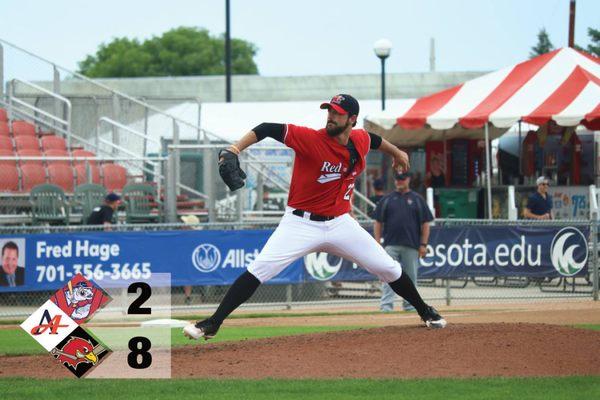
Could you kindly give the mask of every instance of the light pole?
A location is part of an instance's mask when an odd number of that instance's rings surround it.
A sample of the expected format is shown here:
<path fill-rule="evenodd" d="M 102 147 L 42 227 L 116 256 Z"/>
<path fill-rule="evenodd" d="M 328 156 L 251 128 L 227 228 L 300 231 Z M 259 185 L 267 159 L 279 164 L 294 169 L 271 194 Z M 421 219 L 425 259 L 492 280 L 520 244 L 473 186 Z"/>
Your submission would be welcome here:
<path fill-rule="evenodd" d="M 230 28 L 230 0 L 225 0 L 226 12 L 226 21 L 225 44 L 225 64 L 226 86 L 226 102 L 231 102 L 231 51 Z"/>
<path fill-rule="evenodd" d="M 374 51 L 377 56 L 381 61 L 381 102 L 382 110 L 385 110 L 385 62 L 386 58 L 390 55 L 392 47 L 391 41 L 387 39 L 378 39 L 374 44 Z"/>

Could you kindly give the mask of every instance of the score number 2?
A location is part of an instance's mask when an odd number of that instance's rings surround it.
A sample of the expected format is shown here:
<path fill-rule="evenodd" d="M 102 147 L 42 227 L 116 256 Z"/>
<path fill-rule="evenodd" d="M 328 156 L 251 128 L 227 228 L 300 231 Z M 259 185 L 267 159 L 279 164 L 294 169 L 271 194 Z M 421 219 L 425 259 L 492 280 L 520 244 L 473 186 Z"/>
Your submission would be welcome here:
<path fill-rule="evenodd" d="M 128 347 L 130 351 L 127 358 L 128 365 L 132 368 L 137 369 L 144 369 L 149 367 L 152 363 L 152 356 L 149 351 L 151 348 L 151 343 L 148 338 L 141 336 L 135 336 L 129 340 Z M 151 297 L 152 291 L 150 285 L 144 282 L 135 282 L 128 286 L 128 293 L 133 294 L 139 293 L 139 295 L 131 304 L 128 309 L 127 314 L 132 315 L 147 315 L 151 314 L 151 307 L 141 307 Z"/>

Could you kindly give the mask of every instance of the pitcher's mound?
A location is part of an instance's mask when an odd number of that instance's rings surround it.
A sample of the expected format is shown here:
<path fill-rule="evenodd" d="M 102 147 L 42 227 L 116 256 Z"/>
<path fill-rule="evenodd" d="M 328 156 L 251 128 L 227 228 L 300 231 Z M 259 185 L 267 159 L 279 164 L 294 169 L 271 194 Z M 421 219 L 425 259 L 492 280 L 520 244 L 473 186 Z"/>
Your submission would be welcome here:
<path fill-rule="evenodd" d="M 226 343 L 209 344 L 203 341 L 194 346 L 178 347 L 172 350 L 172 377 L 177 378 L 416 378 L 441 377 L 600 375 L 600 332 L 554 325 L 513 323 L 491 324 L 451 324 L 442 330 L 429 330 L 423 327 L 400 326 L 314 334 Z M 49 355 L 0 357 L 0 377 L 17 376 L 48 378 L 73 377 L 66 369 L 58 367 Z"/>
<path fill-rule="evenodd" d="M 389 327 L 245 341 L 233 343 L 212 344 L 200 343 L 195 347 L 176 348 L 173 352 L 173 377 L 262 378 L 409 378 L 444 377 L 600 375 L 600 332 L 554 325 L 500 323 L 496 324 L 450 324 L 446 329 L 430 330 L 423 327 Z"/>

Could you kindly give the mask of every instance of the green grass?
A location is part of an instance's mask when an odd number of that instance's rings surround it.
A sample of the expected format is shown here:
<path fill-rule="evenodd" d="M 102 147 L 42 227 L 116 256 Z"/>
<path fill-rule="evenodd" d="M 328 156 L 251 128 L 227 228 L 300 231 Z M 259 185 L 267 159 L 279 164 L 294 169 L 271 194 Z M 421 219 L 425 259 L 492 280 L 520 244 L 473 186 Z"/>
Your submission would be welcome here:
<path fill-rule="evenodd" d="M 222 329 L 217 336 L 209 341 L 211 343 L 216 343 L 228 341 L 234 341 L 282 336 L 298 335 L 303 334 L 347 330 L 362 329 L 358 326 L 251 326 L 245 327 L 233 326 Z M 12 329 L 0 329 L 0 356 L 5 355 L 17 355 L 44 354 L 46 351 L 33 339 L 20 328 Z M 197 342 L 188 340 L 181 333 L 181 329 L 175 327 L 172 331 L 171 340 L 172 346 L 181 346 L 198 344 Z M 574 327 L 595 330 L 600 330 L 600 324 L 579 324 Z"/>
<path fill-rule="evenodd" d="M 0 356 L 7 355 L 38 354 L 42 354 L 47 351 L 24 331 L 20 328 L 15 328 L 13 329 L 0 329 Z"/>
<path fill-rule="evenodd" d="M 231 314 L 227 319 L 245 319 L 268 318 L 282 318 L 305 317 L 322 317 L 337 316 L 360 315 L 377 315 L 382 313 L 379 311 L 337 311 L 299 312 L 292 312 L 285 311 L 281 312 L 266 312 L 244 313 Z M 200 320 L 208 317 L 210 314 L 192 314 L 179 314 L 176 312 L 172 314 L 172 318 L 187 320 Z M 24 320 L 10 319 L 6 320 L 0 320 L 0 325 L 20 325 Z M 387 314 L 407 314 L 403 311 L 392 311 Z M 459 311 L 461 310 L 453 310 L 453 312 Z"/>
<path fill-rule="evenodd" d="M 600 330 L 600 324 L 577 324 L 579 325 L 575 325 L 575 327 L 580 328 L 588 329 L 593 330 Z"/>
<path fill-rule="evenodd" d="M 323 332 L 338 331 L 359 329 L 361 327 L 355 326 L 277 326 L 237 327 L 225 327 L 219 331 L 218 335 L 207 342 L 212 343 L 216 343 L 228 341 L 237 341 L 251 339 L 256 339 L 283 336 L 299 335 L 303 334 Z M 173 346 L 187 345 L 194 342 L 185 337 L 181 333 L 181 329 L 173 329 L 171 338 Z"/>
<path fill-rule="evenodd" d="M 283 318 L 306 317 L 320 317 L 343 316 L 377 315 L 381 315 L 382 311 L 327 311 L 305 312 L 293 312 L 285 311 L 281 312 L 263 312 L 231 314 L 227 319 L 246 319 L 269 318 Z M 191 315 L 174 312 L 172 318 L 187 320 L 200 320 L 208 317 L 210 314 L 195 314 Z M 451 309 L 451 313 L 467 312 L 504 311 L 508 309 L 479 309 L 475 310 L 465 309 Z M 0 325 L 20 325 L 24 320 L 10 319 L 0 320 Z M 388 315 L 400 315 L 409 313 L 402 311 L 392 311 L 385 314 Z"/>
<path fill-rule="evenodd" d="M 548 378 L 505 378 L 459 379 L 393 380 L 259 380 L 255 381 L 243 380 L 146 380 L 86 380 L 66 379 L 62 380 L 0 379 L 0 388 L 3 398 L 28 400 L 40 398 L 47 400 L 70 398 L 74 395 L 89 400 L 98 399 L 125 398 L 129 400 L 208 399 L 212 400 L 231 399 L 275 399 L 279 400 L 298 399 L 324 399 L 328 400 L 345 399 L 391 399 L 430 400 L 521 399 L 592 399 L 600 397 L 600 377 L 552 377 Z"/>
<path fill-rule="evenodd" d="M 234 341 L 282 336 L 298 335 L 303 334 L 322 332 L 336 331 L 357 329 L 360 327 L 354 326 L 292 326 L 254 327 L 244 327 L 235 326 L 223 328 L 215 338 L 208 342 L 215 343 L 227 341 Z M 0 355 L 16 355 L 43 354 L 47 352 L 32 338 L 20 328 L 13 329 L 0 329 Z M 182 335 L 180 328 L 172 329 L 171 340 L 172 346 L 197 345 L 198 341 L 191 341 Z"/>

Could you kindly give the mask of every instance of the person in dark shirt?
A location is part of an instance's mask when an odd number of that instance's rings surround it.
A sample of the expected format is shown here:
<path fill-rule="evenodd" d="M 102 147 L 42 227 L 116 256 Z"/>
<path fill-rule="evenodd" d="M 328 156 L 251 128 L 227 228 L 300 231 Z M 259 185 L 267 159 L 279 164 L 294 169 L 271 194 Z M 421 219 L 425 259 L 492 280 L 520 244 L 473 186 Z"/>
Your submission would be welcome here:
<path fill-rule="evenodd" d="M 384 196 L 378 204 L 375 213 L 374 237 L 378 242 L 382 243 L 387 253 L 400 262 L 403 270 L 416 285 L 419 259 L 425 256 L 430 232 L 429 222 L 433 220 L 433 216 L 423 197 L 410 189 L 410 173 L 404 173 L 395 175 L 396 191 Z M 389 286 L 383 282 L 382 286 L 381 311 L 392 311 L 395 295 Z M 403 310 L 408 311 L 415 311 L 408 302 L 403 302 Z"/>
<path fill-rule="evenodd" d="M 552 220 L 552 197 L 547 193 L 549 185 L 549 181 L 546 177 L 542 176 L 536 180 L 537 187 L 537 191 L 529 196 L 527 204 L 523 214 L 525 219 Z"/>
<path fill-rule="evenodd" d="M 121 201 L 121 197 L 115 193 L 109 193 L 105 198 L 105 204 L 95 207 L 92 212 L 88 218 L 87 223 L 89 225 L 104 225 L 106 230 L 110 230 L 110 226 L 112 225 L 112 221 L 114 212 L 118 207 Z"/>
<path fill-rule="evenodd" d="M 384 197 L 384 183 L 382 179 L 378 178 L 373 181 L 374 195 L 370 196 L 369 200 L 373 202 L 376 206 L 380 200 Z M 374 218 L 374 214 L 375 208 L 371 206 L 368 206 L 367 211 L 367 215 L 372 218 Z"/>
<path fill-rule="evenodd" d="M 432 157 L 431 162 L 430 172 L 427 173 L 426 176 L 427 187 L 436 188 L 441 188 L 446 187 L 445 176 L 440 159 L 437 157 Z"/>

